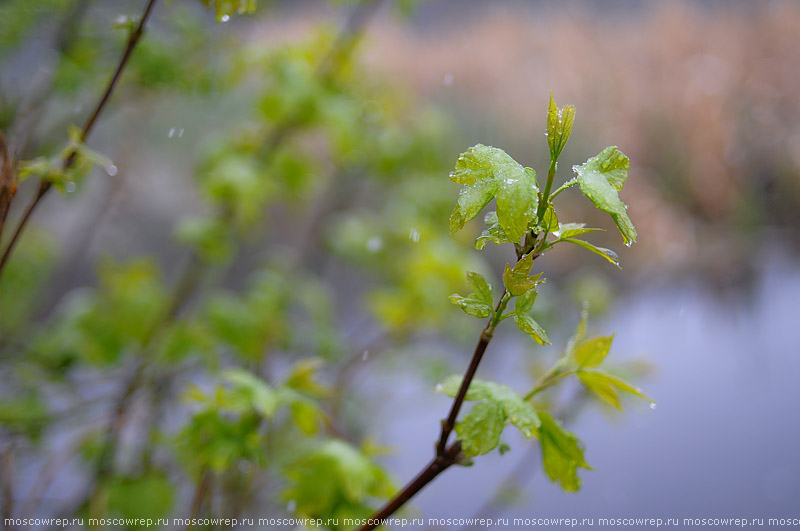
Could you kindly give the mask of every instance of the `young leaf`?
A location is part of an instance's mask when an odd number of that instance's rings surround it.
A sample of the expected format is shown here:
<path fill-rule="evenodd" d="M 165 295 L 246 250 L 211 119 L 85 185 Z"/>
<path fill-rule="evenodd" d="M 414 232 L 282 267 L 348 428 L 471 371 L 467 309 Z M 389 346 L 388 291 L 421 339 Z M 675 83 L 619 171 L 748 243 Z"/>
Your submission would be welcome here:
<path fill-rule="evenodd" d="M 538 226 L 538 230 L 545 232 L 554 233 L 559 230 L 560 225 L 559 224 L 554 208 L 552 204 L 548 204 L 542 219 Z"/>
<path fill-rule="evenodd" d="M 517 167 L 509 166 L 496 174 L 499 186 L 497 194 L 497 212 L 499 223 L 512 242 L 518 240 L 528 232 L 529 226 L 535 217 L 538 206 L 538 190 L 535 171 L 529 168 L 524 168 L 522 172 L 517 171 L 520 166 L 515 163 Z"/>
<path fill-rule="evenodd" d="M 612 250 L 596 246 L 585 241 L 572 238 L 562 238 L 557 241 L 568 242 L 579 246 L 591 251 L 601 256 L 619 268 L 621 268 L 618 255 Z"/>
<path fill-rule="evenodd" d="M 619 199 L 618 192 L 622 188 L 627 178 L 627 173 L 630 167 L 629 159 L 613 145 L 605 149 L 599 154 L 581 165 L 577 165 L 572 168 L 577 175 L 579 185 L 583 193 L 594 203 L 597 208 L 610 214 L 620 231 L 626 244 L 629 245 L 635 242 L 637 235 L 636 231 L 626 211 L 628 207 Z"/>
<path fill-rule="evenodd" d="M 579 371 L 578 376 L 581 381 L 590 392 L 604 402 L 621 411 L 622 409 L 617 391 L 613 385 L 605 378 L 598 374 L 590 372 Z"/>
<path fill-rule="evenodd" d="M 464 186 L 459 193 L 457 204 L 450 217 L 449 225 L 451 234 L 453 234 L 462 228 L 465 223 L 476 217 L 481 210 L 493 199 L 498 188 L 497 183 L 492 179 L 483 179 L 477 181 L 471 185 Z"/>
<path fill-rule="evenodd" d="M 492 289 L 488 282 L 479 273 L 473 272 L 467 272 L 467 280 L 470 287 L 474 292 L 474 295 L 480 300 L 491 307 L 493 303 L 492 293 Z"/>
<path fill-rule="evenodd" d="M 530 290 L 516 298 L 515 307 L 515 312 L 520 313 L 525 313 L 531 310 L 534 304 L 537 297 L 537 290 Z"/>
<path fill-rule="evenodd" d="M 558 481 L 565 491 L 577 491 L 580 487 L 580 479 L 577 474 L 577 468 L 592 469 L 584 460 L 584 450 L 582 442 L 572 433 L 564 428 L 547 413 L 539 413 L 541 424 L 538 432 L 542 450 L 542 459 L 545 472 L 552 481 Z"/>
<path fill-rule="evenodd" d="M 582 380 L 589 374 L 589 378 L 596 382 L 601 381 L 616 388 L 617 390 L 631 394 L 650 403 L 655 403 L 652 399 L 642 393 L 641 390 L 632 386 L 627 382 L 619 377 L 598 369 L 593 369 L 589 370 L 582 370 L 578 373 Z"/>
<path fill-rule="evenodd" d="M 490 211 L 485 217 L 486 228 L 476 240 L 475 243 L 475 247 L 478 251 L 484 249 L 489 240 L 496 244 L 506 243 L 510 241 L 500 225 L 495 211 Z"/>
<path fill-rule="evenodd" d="M 604 229 L 596 228 L 587 228 L 584 223 L 571 223 L 561 224 L 559 223 L 557 230 L 552 232 L 558 239 L 562 241 L 567 238 L 572 238 L 587 233 L 598 231 L 604 231 Z"/>
<path fill-rule="evenodd" d="M 250 403 L 251 407 L 263 415 L 267 418 L 271 418 L 277 409 L 278 405 L 278 399 L 277 394 L 270 386 L 255 375 L 245 370 L 239 369 L 233 369 L 223 372 L 223 379 L 234 386 L 234 389 L 241 399 Z"/>
<path fill-rule="evenodd" d="M 534 435 L 534 431 L 540 424 L 537 413 L 531 404 L 527 402 L 511 388 L 506 385 L 474 379 L 471 383 L 465 398 L 467 401 L 484 400 L 496 403 L 501 407 L 506 419 L 516 426 L 526 437 L 530 438 Z M 461 384 L 461 377 L 453 374 L 435 388 L 436 390 L 452 397 L 456 396 Z"/>
<path fill-rule="evenodd" d="M 498 446 L 500 438 L 506 419 L 502 407 L 495 401 L 483 401 L 477 403 L 464 420 L 456 424 L 455 430 L 461 443 L 464 454 L 468 457 L 486 454 Z"/>
<path fill-rule="evenodd" d="M 551 343 L 544 329 L 533 318 L 526 314 L 514 314 L 514 321 L 520 330 L 529 335 L 538 343 L 542 345 Z"/>
<path fill-rule="evenodd" d="M 450 175 L 451 180 L 465 185 L 460 192 L 457 204 L 450 218 L 450 233 L 455 233 L 468 221 L 474 218 L 496 194 L 498 223 L 510 241 L 518 240 L 526 233 L 538 206 L 538 190 L 534 171 L 524 168 L 502 150 L 496 148 L 478 144 L 459 156 L 455 170 Z"/>
<path fill-rule="evenodd" d="M 546 134 L 550 153 L 552 161 L 557 161 L 562 151 L 570 136 L 574 124 L 575 114 L 575 108 L 571 104 L 559 109 L 551 93 L 547 116 L 547 127 Z"/>
<path fill-rule="evenodd" d="M 595 367 L 601 364 L 609 352 L 614 336 L 603 336 L 590 339 L 581 342 L 574 348 L 573 355 L 576 364 L 580 367 Z"/>
<path fill-rule="evenodd" d="M 516 296 L 520 295 L 534 288 L 544 282 L 541 280 L 542 272 L 534 276 L 529 276 L 533 263 L 534 257 L 533 253 L 529 253 L 515 264 L 512 269 L 507 263 L 502 277 L 504 284 L 511 295 Z"/>
<path fill-rule="evenodd" d="M 456 294 L 450 295 L 450 301 L 454 304 L 458 305 L 465 313 L 471 316 L 482 319 L 488 317 L 492 312 L 492 308 L 481 299 L 474 294 L 467 297 L 463 297 Z"/>

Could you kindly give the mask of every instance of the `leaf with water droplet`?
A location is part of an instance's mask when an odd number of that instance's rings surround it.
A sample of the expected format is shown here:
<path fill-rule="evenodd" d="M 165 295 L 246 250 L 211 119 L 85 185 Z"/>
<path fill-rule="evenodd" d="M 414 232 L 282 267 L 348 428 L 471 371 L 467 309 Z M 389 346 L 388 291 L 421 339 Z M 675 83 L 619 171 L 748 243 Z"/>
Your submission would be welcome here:
<path fill-rule="evenodd" d="M 505 423 L 505 416 L 500 405 L 491 401 L 484 401 L 476 404 L 463 421 L 458 422 L 454 428 L 460 442 L 463 453 L 468 457 L 486 454 L 498 446 Z"/>
<path fill-rule="evenodd" d="M 489 240 L 496 244 L 506 243 L 510 241 L 500 225 L 495 211 L 490 211 L 485 217 L 486 228 L 476 240 L 474 245 L 477 250 L 483 250 L 485 247 Z"/>
<path fill-rule="evenodd" d="M 519 164 L 505 152 L 497 148 L 478 144 L 459 156 L 455 170 L 449 175 L 452 181 L 465 185 L 460 192 L 458 202 L 450 218 L 450 229 L 453 234 L 464 226 L 466 222 L 474 218 L 493 198 L 497 199 L 497 221 L 509 241 L 519 240 L 527 231 L 534 217 L 538 205 L 537 186 L 534 171 Z"/>
<path fill-rule="evenodd" d="M 543 327 L 529 315 L 525 314 L 514 314 L 514 322 L 522 332 L 526 333 L 538 343 L 543 345 L 551 343 Z"/>
<path fill-rule="evenodd" d="M 618 150 L 616 146 L 612 146 L 605 149 L 598 155 L 589 159 L 585 164 L 573 166 L 573 169 L 577 175 L 578 183 L 582 191 L 595 205 L 599 209 L 610 214 L 621 233 L 626 244 L 635 242 L 637 234 L 632 222 L 627 213 L 627 206 L 620 199 L 618 193 L 625 183 L 630 165 L 628 157 Z"/>
<path fill-rule="evenodd" d="M 491 285 L 487 282 L 483 276 L 475 272 L 467 272 L 467 280 L 470 287 L 474 292 L 475 296 L 489 306 L 493 305 L 492 289 Z"/>
<path fill-rule="evenodd" d="M 504 416 L 504 422 L 509 422 L 519 429 L 527 439 L 534 436 L 536 429 L 541 425 L 537 412 L 531 404 L 507 385 L 475 379 L 471 383 L 465 398 L 468 401 L 484 400 L 496 404 L 501 410 Z M 452 397 L 456 396 L 461 384 L 462 376 L 453 375 L 437 386 L 436 390 Z"/>

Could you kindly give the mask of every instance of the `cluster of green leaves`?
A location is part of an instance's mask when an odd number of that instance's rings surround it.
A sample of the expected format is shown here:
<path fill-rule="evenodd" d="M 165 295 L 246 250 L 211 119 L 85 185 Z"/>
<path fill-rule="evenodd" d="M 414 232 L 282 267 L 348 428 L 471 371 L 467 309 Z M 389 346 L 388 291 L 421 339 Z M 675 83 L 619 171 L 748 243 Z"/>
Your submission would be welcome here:
<path fill-rule="evenodd" d="M 340 524 L 335 526 L 328 524 L 332 529 L 349 529 L 344 524 L 345 519 L 363 519 L 371 513 L 371 506 L 367 503 L 376 498 L 386 498 L 392 495 L 396 487 L 382 468 L 377 466 L 365 450 L 359 450 L 340 440 L 329 440 L 313 446 L 306 451 L 292 463 L 288 471 L 289 485 L 282 495 L 284 500 L 295 505 L 297 513 L 310 518 L 336 518 Z"/>
<path fill-rule="evenodd" d="M 291 419 L 298 429 L 308 435 L 317 434 L 324 420 L 324 415 L 317 400 L 328 392 L 316 379 L 317 363 L 307 362 L 298 362 L 291 370 L 285 381 L 277 386 L 272 386 L 249 371 L 242 369 L 228 369 L 221 374 L 221 382 L 207 393 L 195 384 L 190 384 L 185 394 L 186 399 L 200 406 L 178 436 L 178 450 L 183 461 L 198 475 L 207 470 L 222 473 L 236 468 L 242 461 L 261 466 L 266 460 L 266 432 L 264 423 L 274 419 L 280 408 L 285 407 L 290 413 Z"/>
<path fill-rule="evenodd" d="M 84 400 L 77 378 L 111 380 L 134 369 L 141 370 L 136 396 L 149 395 L 156 407 L 173 410 L 160 394 L 187 387 L 186 396 L 194 399 L 190 415 L 174 426 L 152 426 L 141 448 L 130 448 L 146 466 L 123 466 L 96 485 L 94 515 L 131 515 L 136 500 L 142 501 L 141 511 L 160 516 L 172 509 L 181 485 L 171 462 L 153 459 L 169 448 L 196 482 L 208 470 L 215 482 L 240 485 L 260 474 L 285 487 L 294 513 L 310 516 L 332 515 L 367 516 L 376 498 L 389 496 L 393 487 L 367 447 L 357 448 L 342 441 L 323 412 L 332 393 L 318 383 L 319 364 L 297 361 L 321 356 L 333 373 L 354 348 L 340 337 L 337 311 L 328 282 L 318 274 L 325 266 L 318 253 L 329 246 L 342 258 L 356 262 L 375 277 L 378 287 L 363 294 L 374 316 L 394 334 L 408 334 L 418 327 L 436 328 L 446 314 L 446 294 L 460 286 L 461 268 L 471 258 L 436 229 L 436 222 L 448 208 L 446 185 L 420 199 L 419 193 L 442 168 L 443 119 L 431 112 L 411 112 L 398 93 L 369 81 L 370 75 L 346 54 L 328 54 L 338 37 L 324 30 L 309 41 L 266 50 L 262 44 L 239 50 L 225 65 L 203 64 L 208 40 L 189 21 L 171 20 L 141 40 L 125 73 L 126 89 L 148 97 L 153 92 L 186 91 L 204 96 L 210 78 L 256 109 L 232 127 L 209 132 L 194 173 L 204 208 L 178 221 L 175 235 L 193 251 L 195 261 L 206 271 L 223 271 L 236 261 L 242 248 L 265 239 L 302 247 L 307 217 L 324 228 L 310 227 L 309 256 L 298 255 L 276 243 L 266 246 L 276 258 L 258 266 L 241 289 L 208 287 L 205 276 L 188 304 L 175 311 L 176 290 L 164 279 L 173 277 L 153 257 L 103 261 L 96 285 L 71 292 L 36 334 L 22 368 L 33 382 L 42 382 L 43 373 L 70 388 L 73 406 Z M 72 130 L 67 147 L 23 164 L 24 178 L 38 177 L 67 193 L 83 184 L 92 163 L 114 174 L 116 167 L 80 142 L 80 131 Z M 32 385 L 14 400 L 0 396 L 0 425 L 18 436 L 39 434 L 43 428 L 65 429 L 45 394 Z M 63 57 L 56 76 L 56 89 L 67 95 L 106 76 L 96 45 L 81 40 Z M 88 470 L 95 470 L 109 442 L 107 431 L 91 429 L 80 447 Z M 377 224 L 373 207 L 359 198 L 361 187 L 371 188 L 390 203 Z M 6 272 L 8 278 L 22 278 L 27 258 L 35 259 L 24 240 Z M 182 57 L 160 29 L 187 30 L 186 40 L 174 44 L 191 48 Z M 290 364 L 287 377 L 260 377 L 266 366 Z M 220 20 L 234 8 L 230 2 L 209 2 Z M 330 211 L 316 212 L 319 195 L 331 195 Z M 115 404 L 121 391 L 109 385 L 103 404 Z M 69 63 L 87 66 L 84 78 L 71 77 Z M 118 29 L 132 31 L 136 20 L 118 20 Z M 319 494 L 321 476 L 330 478 L 326 493 Z M 220 382 L 209 390 L 194 381 Z M 319 65 L 333 57 L 335 62 L 323 71 Z M 72 156 L 74 162 L 65 172 L 64 161 Z M 272 223 L 275 215 L 293 219 Z"/>
<path fill-rule="evenodd" d="M 551 344 L 546 331 L 531 315 L 540 285 L 545 281 L 541 273 L 532 274 L 533 260 L 562 242 L 572 243 L 596 253 L 619 267 L 619 260 L 614 252 L 594 245 L 576 237 L 602 229 L 587 228 L 583 223 L 563 223 L 559 221 L 554 200 L 562 191 L 576 184 L 597 208 L 610 214 L 628 246 L 636 240 L 636 231 L 618 194 L 627 178 L 629 160 L 615 147 L 609 147 L 583 164 L 572 167 L 576 176 L 551 193 L 559 158 L 571 134 L 576 112 L 573 106 L 558 107 L 551 95 L 547 113 L 546 136 L 550 154 L 550 164 L 546 184 L 540 188 L 535 170 L 521 165 L 500 149 L 479 144 L 460 155 L 449 179 L 463 186 L 450 219 L 450 231 L 455 234 L 494 200 L 497 208 L 485 216 L 486 227 L 474 244 L 479 251 L 490 241 L 496 244 L 513 243 L 517 256 L 517 263 L 506 265 L 502 278 L 504 290 L 496 303 L 491 285 L 479 273 L 469 272 L 466 279 L 473 292 L 466 296 L 452 295 L 450 300 L 470 316 L 490 320 L 484 333 L 491 336 L 500 321 L 511 316 L 519 329 L 540 345 Z M 565 429 L 545 411 L 534 409 L 532 398 L 570 375 L 576 375 L 589 392 L 604 402 L 621 409 L 619 391 L 650 401 L 642 392 L 620 378 L 599 368 L 609 352 L 613 335 L 585 339 L 586 311 L 564 354 L 528 394 L 521 396 L 505 385 L 479 380 L 471 381 L 465 400 L 478 402 L 455 428 L 464 456 L 469 457 L 485 454 L 497 448 L 503 453 L 509 449 L 500 439 L 506 425 L 514 424 L 526 438 L 538 438 L 542 451 L 543 468 L 551 480 L 559 482 L 564 490 L 575 491 L 581 486 L 577 468 L 589 468 L 584 459 L 583 445 L 574 434 Z M 436 388 L 454 398 L 461 384 L 461 377 L 451 376 Z M 515 301 L 514 310 L 506 310 L 511 299 Z"/>

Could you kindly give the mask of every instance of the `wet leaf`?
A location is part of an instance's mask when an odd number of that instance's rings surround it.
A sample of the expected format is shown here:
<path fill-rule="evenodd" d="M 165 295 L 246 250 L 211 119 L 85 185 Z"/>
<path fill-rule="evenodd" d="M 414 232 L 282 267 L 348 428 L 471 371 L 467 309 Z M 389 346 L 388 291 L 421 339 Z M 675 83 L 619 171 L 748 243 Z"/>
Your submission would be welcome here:
<path fill-rule="evenodd" d="M 592 469 L 584 460 L 584 448 L 582 442 L 571 432 L 565 429 L 555 420 L 549 414 L 541 412 L 539 416 L 541 423 L 538 433 L 541 445 L 543 467 L 547 475 L 552 481 L 560 483 L 561 487 L 567 491 L 578 491 L 581 483 L 577 473 L 578 468 Z"/>
<path fill-rule="evenodd" d="M 538 322 L 537 322 L 530 316 L 526 314 L 514 314 L 514 321 L 520 330 L 532 337 L 536 342 L 543 345 L 551 343 L 545 331 Z"/>
<path fill-rule="evenodd" d="M 585 241 L 572 238 L 563 238 L 558 241 L 568 242 L 584 248 L 601 256 L 617 267 L 621 268 L 618 255 L 612 250 L 605 248 L 599 247 Z"/>
<path fill-rule="evenodd" d="M 583 193 L 594 203 L 597 208 L 610 214 L 620 231 L 626 244 L 629 245 L 635 242 L 637 235 L 636 231 L 627 213 L 627 206 L 620 199 L 617 192 L 622 189 L 627 178 L 627 174 L 630 167 L 629 159 L 613 145 L 581 165 L 577 165 L 572 168 L 577 175 L 579 185 Z"/>
<path fill-rule="evenodd" d="M 567 105 L 560 109 L 558 108 L 551 92 L 550 100 L 547 113 L 547 126 L 546 133 L 551 160 L 557 161 L 570 136 L 574 124 L 575 114 L 575 108 L 571 105 Z"/>
<path fill-rule="evenodd" d="M 505 417 L 502 407 L 494 401 L 483 401 L 476 404 L 464 420 L 456 424 L 455 430 L 462 445 L 462 450 L 467 457 L 472 457 L 485 454 L 497 447 L 505 424 Z"/>
<path fill-rule="evenodd" d="M 500 227 L 510 241 L 518 240 L 527 232 L 529 225 L 533 221 L 538 203 L 536 178 L 534 170 L 523 167 L 502 150 L 492 147 L 478 144 L 459 156 L 455 170 L 449 175 L 452 181 L 465 185 L 460 192 L 458 202 L 450 218 L 450 233 L 455 233 L 468 221 L 472 219 L 496 196 L 497 202 L 496 216 Z"/>

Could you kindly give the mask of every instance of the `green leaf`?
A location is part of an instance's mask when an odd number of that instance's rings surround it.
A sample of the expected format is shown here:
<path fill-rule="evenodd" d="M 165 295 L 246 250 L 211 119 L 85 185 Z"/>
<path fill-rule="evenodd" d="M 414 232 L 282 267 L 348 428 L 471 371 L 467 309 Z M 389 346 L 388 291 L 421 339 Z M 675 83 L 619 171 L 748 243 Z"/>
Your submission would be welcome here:
<path fill-rule="evenodd" d="M 475 242 L 475 247 L 478 251 L 484 249 L 489 240 L 496 244 L 506 243 L 510 241 L 500 225 L 495 211 L 490 211 L 485 217 L 485 223 L 487 226 Z"/>
<path fill-rule="evenodd" d="M 574 124 L 575 114 L 575 108 L 571 105 L 567 105 L 560 109 L 558 108 L 551 92 L 547 115 L 547 125 L 546 134 L 550 153 L 552 161 L 557 161 L 570 136 Z"/>
<path fill-rule="evenodd" d="M 516 296 L 520 295 L 534 288 L 545 281 L 541 280 L 542 272 L 534 276 L 529 276 L 533 263 L 534 257 L 533 253 L 529 253 L 515 264 L 513 268 L 507 263 L 502 277 L 504 284 L 511 295 Z"/>
<path fill-rule="evenodd" d="M 572 238 L 563 238 L 558 241 L 568 242 L 577 245 L 593 252 L 601 256 L 619 268 L 621 268 L 618 255 L 612 250 L 605 248 L 599 247 L 585 241 Z"/>
<path fill-rule="evenodd" d="M 592 469 L 584 460 L 584 448 L 582 442 L 571 432 L 565 429 L 548 414 L 541 412 L 539 416 L 541 423 L 538 432 L 542 450 L 543 468 L 550 479 L 555 482 L 559 482 L 562 488 L 567 491 L 577 491 L 580 487 L 580 479 L 577 474 L 577 468 Z"/>
<path fill-rule="evenodd" d="M 581 342 L 574 348 L 573 355 L 575 361 L 579 367 L 595 367 L 601 364 L 609 352 L 614 336 L 603 336 L 590 339 Z"/>
<path fill-rule="evenodd" d="M 559 223 L 557 230 L 552 232 L 561 241 L 568 238 L 572 238 L 587 233 L 598 231 L 604 231 L 604 229 L 596 228 L 587 228 L 584 223 L 569 223 L 563 224 Z"/>
<path fill-rule="evenodd" d="M 475 272 L 467 272 L 467 280 L 470 287 L 473 291 L 475 296 L 480 300 L 491 307 L 493 304 L 492 289 L 488 282 L 484 278 L 483 276 Z"/>
<path fill-rule="evenodd" d="M 474 379 L 471 383 L 465 397 L 466 401 L 486 400 L 497 404 L 501 407 L 506 419 L 513 424 L 529 439 L 533 436 L 540 423 L 537 413 L 531 404 L 527 402 L 517 393 L 507 385 Z M 462 376 L 452 375 L 436 387 L 436 390 L 452 397 L 456 396 L 461 384 Z"/>
<path fill-rule="evenodd" d="M 559 230 L 560 226 L 552 203 L 548 203 L 547 208 L 540 223 L 538 225 L 538 229 L 543 232 L 554 233 Z"/>
<path fill-rule="evenodd" d="M 510 241 L 519 240 L 527 231 L 534 218 L 538 202 L 536 178 L 534 170 L 523 167 L 501 149 L 478 144 L 459 156 L 455 169 L 450 175 L 451 180 L 465 185 L 460 192 L 457 204 L 450 218 L 450 233 L 455 233 L 468 221 L 472 219 L 496 196 L 498 224 Z"/>
<path fill-rule="evenodd" d="M 546 344 L 551 344 L 545 330 L 530 316 L 526 314 L 514 314 L 514 321 L 520 330 L 532 337 L 536 342 L 543 345 Z"/>
<path fill-rule="evenodd" d="M 476 217 L 481 210 L 493 199 L 498 188 L 497 183 L 492 179 L 482 179 L 471 185 L 465 186 L 460 190 L 457 204 L 450 217 L 449 224 L 451 235 L 461 229 L 466 222 Z"/>
<path fill-rule="evenodd" d="M 452 303 L 457 305 L 467 314 L 474 317 L 482 319 L 488 317 L 492 312 L 492 308 L 481 299 L 477 297 L 473 294 L 467 297 L 463 297 L 457 294 L 452 294 L 449 299 Z"/>
<path fill-rule="evenodd" d="M 538 292 L 535 290 L 530 290 L 516 298 L 515 307 L 515 312 L 520 313 L 525 313 L 531 310 L 534 304 L 537 297 Z"/>
<path fill-rule="evenodd" d="M 497 447 L 505 424 L 505 417 L 502 407 L 494 401 L 483 401 L 477 403 L 464 420 L 456 424 L 455 430 L 462 445 L 462 450 L 467 457 L 472 457 L 485 454 Z"/>
<path fill-rule="evenodd" d="M 643 394 L 641 390 L 633 386 L 619 377 L 598 369 L 585 370 L 585 369 L 578 372 L 578 374 L 582 381 L 588 375 L 589 378 L 596 382 L 601 381 L 612 386 L 618 390 L 635 396 L 652 404 L 656 403 L 651 398 Z"/>
<path fill-rule="evenodd" d="M 243 401 L 247 403 L 255 410 L 262 414 L 267 418 L 271 418 L 276 412 L 278 405 L 278 397 L 276 392 L 265 382 L 253 374 L 245 370 L 239 369 L 232 369 L 223 372 L 223 379 L 232 385 Z"/>
<path fill-rule="evenodd" d="M 301 447 L 301 455 L 283 467 L 288 480 L 286 489 L 280 494 L 283 500 L 292 502 L 296 505 L 295 514 L 313 518 L 327 518 L 335 514 L 347 515 L 348 518 L 366 518 L 372 512 L 367 503 L 372 498 L 386 498 L 392 494 L 395 488 L 385 471 L 363 452 L 340 440 L 328 440 L 311 447 Z"/>
<path fill-rule="evenodd" d="M 605 149 L 599 154 L 581 165 L 577 165 L 572 168 L 577 175 L 579 185 L 583 193 L 594 203 L 597 208 L 610 214 L 620 231 L 626 244 L 629 245 L 635 242 L 637 235 L 636 231 L 626 211 L 628 207 L 619 199 L 618 192 L 622 188 L 627 178 L 627 173 L 630 167 L 629 159 L 613 145 Z"/>
<path fill-rule="evenodd" d="M 535 218 L 538 205 L 536 174 L 534 170 L 527 168 L 520 172 L 510 166 L 495 174 L 499 185 L 497 193 L 497 214 L 499 222 L 505 233 L 511 241 L 516 241 L 526 234 L 531 223 Z"/>
<path fill-rule="evenodd" d="M 616 388 L 607 379 L 600 375 L 592 372 L 579 371 L 578 376 L 581 381 L 592 394 L 604 402 L 621 411 L 622 409 Z"/>

